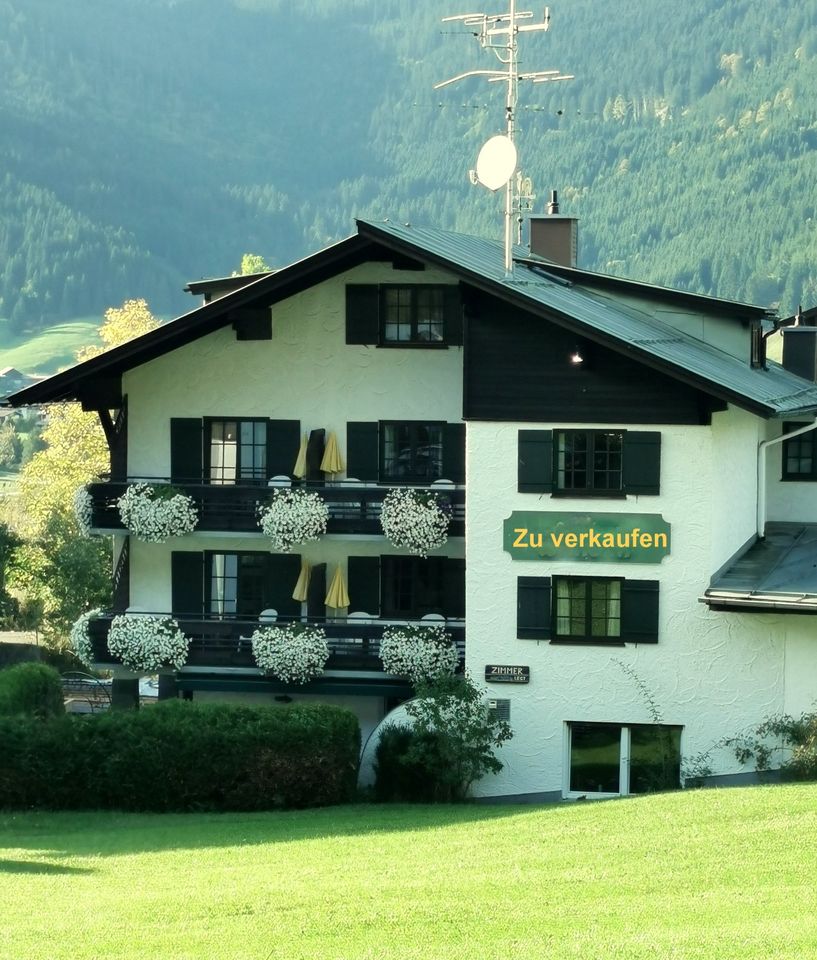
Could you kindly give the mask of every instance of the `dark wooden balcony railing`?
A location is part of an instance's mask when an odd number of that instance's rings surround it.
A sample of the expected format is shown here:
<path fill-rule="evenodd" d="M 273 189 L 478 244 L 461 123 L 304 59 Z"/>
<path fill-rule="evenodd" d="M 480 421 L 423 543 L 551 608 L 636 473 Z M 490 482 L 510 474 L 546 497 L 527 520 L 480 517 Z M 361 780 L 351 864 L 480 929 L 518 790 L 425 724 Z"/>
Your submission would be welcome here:
<path fill-rule="evenodd" d="M 258 620 L 197 618 L 176 614 L 175 618 L 180 628 L 191 639 L 187 667 L 217 668 L 257 668 L 252 652 L 251 635 L 260 625 Z M 298 620 L 324 628 L 330 650 L 326 670 L 368 671 L 384 673 L 379 656 L 380 643 L 385 627 L 397 625 L 397 621 L 374 620 L 358 621 Z M 121 663 L 107 651 L 107 637 L 113 613 L 100 615 L 90 621 L 89 631 L 94 651 L 94 663 L 104 666 Z M 465 628 L 462 621 L 448 621 L 444 626 L 458 647 L 461 670 L 464 662 L 465 644 Z M 412 625 L 431 625 L 416 620 Z M 280 618 L 277 623 L 285 623 L 287 618 Z M 168 616 L 160 613 L 156 616 Z"/>
<path fill-rule="evenodd" d="M 194 499 L 199 515 L 198 531 L 259 532 L 256 511 L 258 504 L 266 501 L 277 488 L 265 485 L 247 484 L 227 485 L 173 482 L 173 486 Z M 341 483 L 334 484 L 299 484 L 295 486 L 318 492 L 325 500 L 329 509 L 328 533 L 381 535 L 380 516 L 383 500 L 391 487 Z M 116 503 L 127 487 L 128 483 L 110 481 L 91 484 L 88 488 L 93 501 L 92 528 L 98 530 L 124 530 Z M 464 536 L 465 490 L 442 488 L 436 491 L 451 504 L 452 514 L 449 529 L 449 536 Z M 129 482 L 147 482 L 157 485 L 169 482 L 164 478 L 135 478 Z"/>

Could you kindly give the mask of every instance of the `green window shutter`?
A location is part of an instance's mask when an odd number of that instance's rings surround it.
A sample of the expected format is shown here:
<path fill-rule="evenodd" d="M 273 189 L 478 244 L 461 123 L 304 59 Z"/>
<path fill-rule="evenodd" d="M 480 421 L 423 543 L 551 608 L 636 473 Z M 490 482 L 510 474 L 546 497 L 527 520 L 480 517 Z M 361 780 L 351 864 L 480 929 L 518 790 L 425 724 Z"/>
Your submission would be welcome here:
<path fill-rule="evenodd" d="M 348 591 L 350 602 L 350 612 L 357 611 L 366 612 L 374 616 L 380 616 L 380 558 L 376 556 L 372 557 L 363 557 L 349 556 L 348 561 Z"/>
<path fill-rule="evenodd" d="M 174 616 L 181 616 L 198 619 L 204 614 L 204 554 L 200 552 L 184 551 L 173 551 L 171 555 L 171 603 Z"/>
<path fill-rule="evenodd" d="M 320 428 L 311 431 L 308 440 L 306 456 L 306 480 L 311 481 L 321 481 L 323 477 L 320 467 L 324 454 L 325 448 L 325 428 Z"/>
<path fill-rule="evenodd" d="M 443 478 L 450 480 L 456 484 L 465 484 L 465 423 L 446 423 L 444 428 L 443 447 Z"/>
<path fill-rule="evenodd" d="M 524 429 L 518 431 L 518 491 L 529 493 L 550 493 L 553 489 L 553 432 L 549 430 L 538 430 Z"/>
<path fill-rule="evenodd" d="M 175 482 L 201 483 L 203 478 L 203 427 L 201 418 L 170 418 L 170 469 L 171 479 Z"/>
<path fill-rule="evenodd" d="M 346 286 L 346 344 L 379 344 L 379 311 L 380 293 L 378 285 L 357 285 L 351 284 Z"/>
<path fill-rule="evenodd" d="M 443 614 L 450 618 L 465 618 L 465 560 L 457 558 L 442 558 L 444 563 L 443 573 L 444 591 Z"/>
<path fill-rule="evenodd" d="M 268 554 L 267 559 L 267 574 L 264 593 L 263 609 L 271 608 L 277 610 L 280 617 L 296 617 L 301 615 L 301 603 L 291 597 L 300 574 L 301 564 L 301 555 L 289 554 Z"/>
<path fill-rule="evenodd" d="M 300 432 L 300 420 L 269 420 L 267 424 L 267 476 L 291 475 L 296 462 L 301 441 Z"/>
<path fill-rule="evenodd" d="M 445 285 L 443 294 L 444 302 L 444 334 L 445 342 L 450 345 L 463 345 L 463 309 L 459 285 Z"/>
<path fill-rule="evenodd" d="M 659 581 L 632 580 L 627 579 L 622 582 L 621 601 L 621 639 L 626 642 L 639 643 L 658 643 L 659 604 Z"/>
<path fill-rule="evenodd" d="M 660 469 L 661 433 L 656 431 L 628 431 L 624 434 L 623 457 L 623 486 L 626 494 L 656 495 L 660 493 Z"/>
<path fill-rule="evenodd" d="M 369 482 L 376 482 L 379 477 L 379 463 L 378 422 L 349 422 L 347 426 L 346 471 L 347 477 Z"/>
<path fill-rule="evenodd" d="M 551 577 L 538 577 L 522 576 L 517 578 L 517 638 L 524 639 L 546 640 L 551 638 L 552 632 L 551 603 Z"/>
<path fill-rule="evenodd" d="M 326 575 L 326 563 L 312 565 L 307 592 L 307 616 L 311 618 L 326 617 L 325 597 L 327 592 Z"/>

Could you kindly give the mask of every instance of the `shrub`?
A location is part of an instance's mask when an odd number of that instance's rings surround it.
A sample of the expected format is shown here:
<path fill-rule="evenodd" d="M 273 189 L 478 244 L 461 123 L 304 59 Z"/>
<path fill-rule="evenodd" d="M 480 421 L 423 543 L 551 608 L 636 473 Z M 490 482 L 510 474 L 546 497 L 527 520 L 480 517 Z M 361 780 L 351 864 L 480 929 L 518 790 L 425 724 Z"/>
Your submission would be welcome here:
<path fill-rule="evenodd" d="M 433 789 L 422 764 L 408 755 L 418 736 L 412 728 L 403 724 L 391 723 L 383 727 L 375 752 L 374 767 L 375 778 L 374 789 L 374 799 L 379 802 L 430 802 L 433 798 Z"/>
<path fill-rule="evenodd" d="M 803 714 L 796 718 L 789 715 L 770 717 L 757 726 L 750 734 L 730 739 L 725 742 L 733 748 L 737 758 L 743 765 L 753 760 L 759 773 L 768 772 L 778 764 L 782 780 L 817 780 L 817 712 Z"/>
<path fill-rule="evenodd" d="M 65 713 L 61 678 L 55 669 L 39 662 L 23 662 L 0 671 L 0 715 L 24 714 L 42 720 Z"/>
<path fill-rule="evenodd" d="M 378 789 L 385 795 L 394 794 L 394 799 L 446 802 L 460 801 L 467 797 L 474 783 L 488 773 L 498 773 L 503 765 L 493 751 L 513 736 L 509 725 L 492 714 L 483 693 L 468 676 L 442 678 L 418 688 L 417 698 L 405 705 L 412 724 L 407 736 L 400 727 L 386 733 L 386 740 L 376 773 L 381 782 Z"/>
<path fill-rule="evenodd" d="M 138 811 L 247 810 L 319 806 L 349 801 L 355 795 L 360 736 L 356 716 L 341 707 L 313 703 L 264 708 L 168 701 L 143 710 L 57 718 L 39 724 L 26 717 L 0 717 L 0 740 L 4 745 L 0 774 L 0 807 L 65 809 L 107 808 Z"/>

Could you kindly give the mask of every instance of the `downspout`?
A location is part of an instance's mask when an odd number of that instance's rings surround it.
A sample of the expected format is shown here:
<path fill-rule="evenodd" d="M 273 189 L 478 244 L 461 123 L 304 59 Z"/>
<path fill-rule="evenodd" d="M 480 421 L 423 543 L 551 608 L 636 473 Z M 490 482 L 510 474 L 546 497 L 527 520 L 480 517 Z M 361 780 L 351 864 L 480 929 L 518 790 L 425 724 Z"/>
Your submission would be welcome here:
<path fill-rule="evenodd" d="M 787 434 L 783 434 L 779 437 L 761 442 L 758 447 L 757 470 L 757 534 L 759 539 L 764 539 L 765 535 L 766 509 L 766 452 L 769 447 L 811 431 L 817 428 L 817 418 L 815 421 Z"/>

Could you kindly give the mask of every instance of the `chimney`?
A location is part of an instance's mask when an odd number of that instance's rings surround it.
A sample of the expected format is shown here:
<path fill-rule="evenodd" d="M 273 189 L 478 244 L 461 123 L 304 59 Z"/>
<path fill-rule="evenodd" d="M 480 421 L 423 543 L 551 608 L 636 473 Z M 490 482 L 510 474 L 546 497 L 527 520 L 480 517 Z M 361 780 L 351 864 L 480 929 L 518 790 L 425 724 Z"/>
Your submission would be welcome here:
<path fill-rule="evenodd" d="M 578 218 L 559 215 L 557 192 L 553 190 L 547 205 L 547 215 L 530 215 L 530 247 L 531 253 L 542 257 L 562 266 L 577 267 Z"/>
<path fill-rule="evenodd" d="M 785 369 L 812 382 L 817 382 L 817 310 L 813 308 L 807 311 L 798 310 L 796 317 L 796 325 L 782 328 L 783 344 L 783 365 Z"/>

